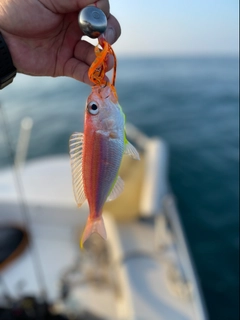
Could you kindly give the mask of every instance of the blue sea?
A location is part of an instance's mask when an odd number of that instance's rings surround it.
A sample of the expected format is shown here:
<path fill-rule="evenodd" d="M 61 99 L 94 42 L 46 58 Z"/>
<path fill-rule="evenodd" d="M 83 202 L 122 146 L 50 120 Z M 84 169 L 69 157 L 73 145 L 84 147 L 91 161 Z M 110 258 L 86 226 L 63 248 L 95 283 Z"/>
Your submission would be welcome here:
<path fill-rule="evenodd" d="M 176 197 L 179 210 L 203 291 L 210 319 L 215 320 L 238 320 L 239 263 L 238 259 L 239 245 L 238 224 L 239 200 L 238 196 L 239 186 L 239 62 L 237 57 L 165 58 L 143 58 L 119 59 L 117 81 L 117 89 L 120 103 L 125 111 L 128 122 L 132 123 L 149 136 L 160 136 L 168 143 L 170 155 L 169 178 L 172 189 Z M 68 138 L 73 131 L 82 131 L 85 101 L 91 90 L 88 86 L 68 78 L 36 78 L 17 75 L 14 83 L 0 92 L 0 101 L 4 109 L 13 143 L 16 144 L 21 119 L 25 116 L 33 117 L 34 123 L 28 158 L 32 158 L 52 154 L 68 153 Z M 0 167 L 9 163 L 3 132 L 0 129 Z"/>

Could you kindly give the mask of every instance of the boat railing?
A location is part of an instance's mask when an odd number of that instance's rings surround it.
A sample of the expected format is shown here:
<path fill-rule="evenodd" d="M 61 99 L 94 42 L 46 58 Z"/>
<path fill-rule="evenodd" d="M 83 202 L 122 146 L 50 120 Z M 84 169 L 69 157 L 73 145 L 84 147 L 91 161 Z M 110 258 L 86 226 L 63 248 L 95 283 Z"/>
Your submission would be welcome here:
<path fill-rule="evenodd" d="M 143 150 L 145 159 L 145 168 L 139 209 L 140 217 L 154 220 L 155 234 L 155 248 L 159 254 L 165 257 L 162 259 L 167 267 L 166 275 L 169 289 L 174 295 L 181 299 L 187 299 L 192 305 L 194 316 L 194 320 L 207 320 L 207 314 L 201 290 L 187 243 L 175 201 L 168 184 L 168 150 L 164 141 L 158 138 L 149 138 L 132 125 L 128 123 L 127 128 L 127 135 L 139 148 Z M 174 261 L 169 253 L 172 247 L 177 253 L 178 261 Z"/>

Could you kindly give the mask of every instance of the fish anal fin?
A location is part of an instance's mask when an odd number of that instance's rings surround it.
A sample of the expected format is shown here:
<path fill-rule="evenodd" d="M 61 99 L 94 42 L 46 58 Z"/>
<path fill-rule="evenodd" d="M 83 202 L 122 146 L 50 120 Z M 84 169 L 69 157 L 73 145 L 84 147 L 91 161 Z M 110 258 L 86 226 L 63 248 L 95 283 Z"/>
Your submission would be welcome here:
<path fill-rule="evenodd" d="M 134 159 L 136 160 L 140 160 L 140 157 L 138 152 L 134 146 L 128 141 L 127 142 L 125 145 L 125 149 L 124 154 L 126 154 L 130 156 Z"/>
<path fill-rule="evenodd" d="M 115 184 L 114 185 L 112 190 L 109 195 L 107 199 L 107 202 L 114 200 L 121 194 L 124 188 L 124 181 L 118 176 Z"/>
<path fill-rule="evenodd" d="M 102 216 L 99 217 L 95 219 L 91 219 L 91 217 L 89 216 L 84 230 L 81 238 L 80 247 L 83 248 L 83 245 L 86 240 L 91 236 L 91 234 L 95 233 L 99 234 L 105 241 L 107 239 L 107 235 L 104 223 Z"/>

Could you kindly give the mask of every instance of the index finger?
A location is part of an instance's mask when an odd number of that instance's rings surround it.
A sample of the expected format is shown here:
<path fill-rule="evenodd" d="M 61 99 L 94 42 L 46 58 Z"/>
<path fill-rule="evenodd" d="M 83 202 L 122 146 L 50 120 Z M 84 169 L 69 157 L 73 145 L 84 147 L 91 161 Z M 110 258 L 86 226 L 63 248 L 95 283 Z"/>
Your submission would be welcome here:
<path fill-rule="evenodd" d="M 77 12 L 87 6 L 94 5 L 98 7 L 100 9 L 105 13 L 108 18 L 110 13 L 109 5 L 109 1 L 107 0 L 97 0 L 99 1 L 93 0 L 67 0 L 69 1 L 63 0 L 39 0 L 45 7 L 55 13 L 59 13 L 63 14 L 73 12 Z"/>

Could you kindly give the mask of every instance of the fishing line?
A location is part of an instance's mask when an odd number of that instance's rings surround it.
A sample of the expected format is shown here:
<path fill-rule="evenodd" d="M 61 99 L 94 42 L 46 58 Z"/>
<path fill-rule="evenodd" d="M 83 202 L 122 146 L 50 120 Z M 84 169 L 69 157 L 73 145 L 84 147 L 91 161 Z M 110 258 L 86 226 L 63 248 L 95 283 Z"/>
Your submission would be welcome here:
<path fill-rule="evenodd" d="M 9 129 L 9 126 L 6 115 L 3 108 L 0 102 L 0 108 L 2 127 L 2 131 L 5 136 L 6 147 L 8 155 L 12 165 L 12 169 L 15 187 L 17 192 L 20 211 L 24 222 L 28 229 L 29 234 L 31 239 L 29 245 L 30 255 L 32 258 L 33 266 L 37 282 L 40 291 L 40 295 L 45 301 L 47 297 L 47 289 L 44 275 L 43 270 L 41 264 L 40 256 L 37 249 L 36 243 L 34 243 L 34 238 L 31 234 L 31 230 L 30 211 L 25 197 L 24 190 L 21 178 L 19 173 L 15 165 L 14 156 L 14 150 L 12 145 L 12 141 Z"/>

